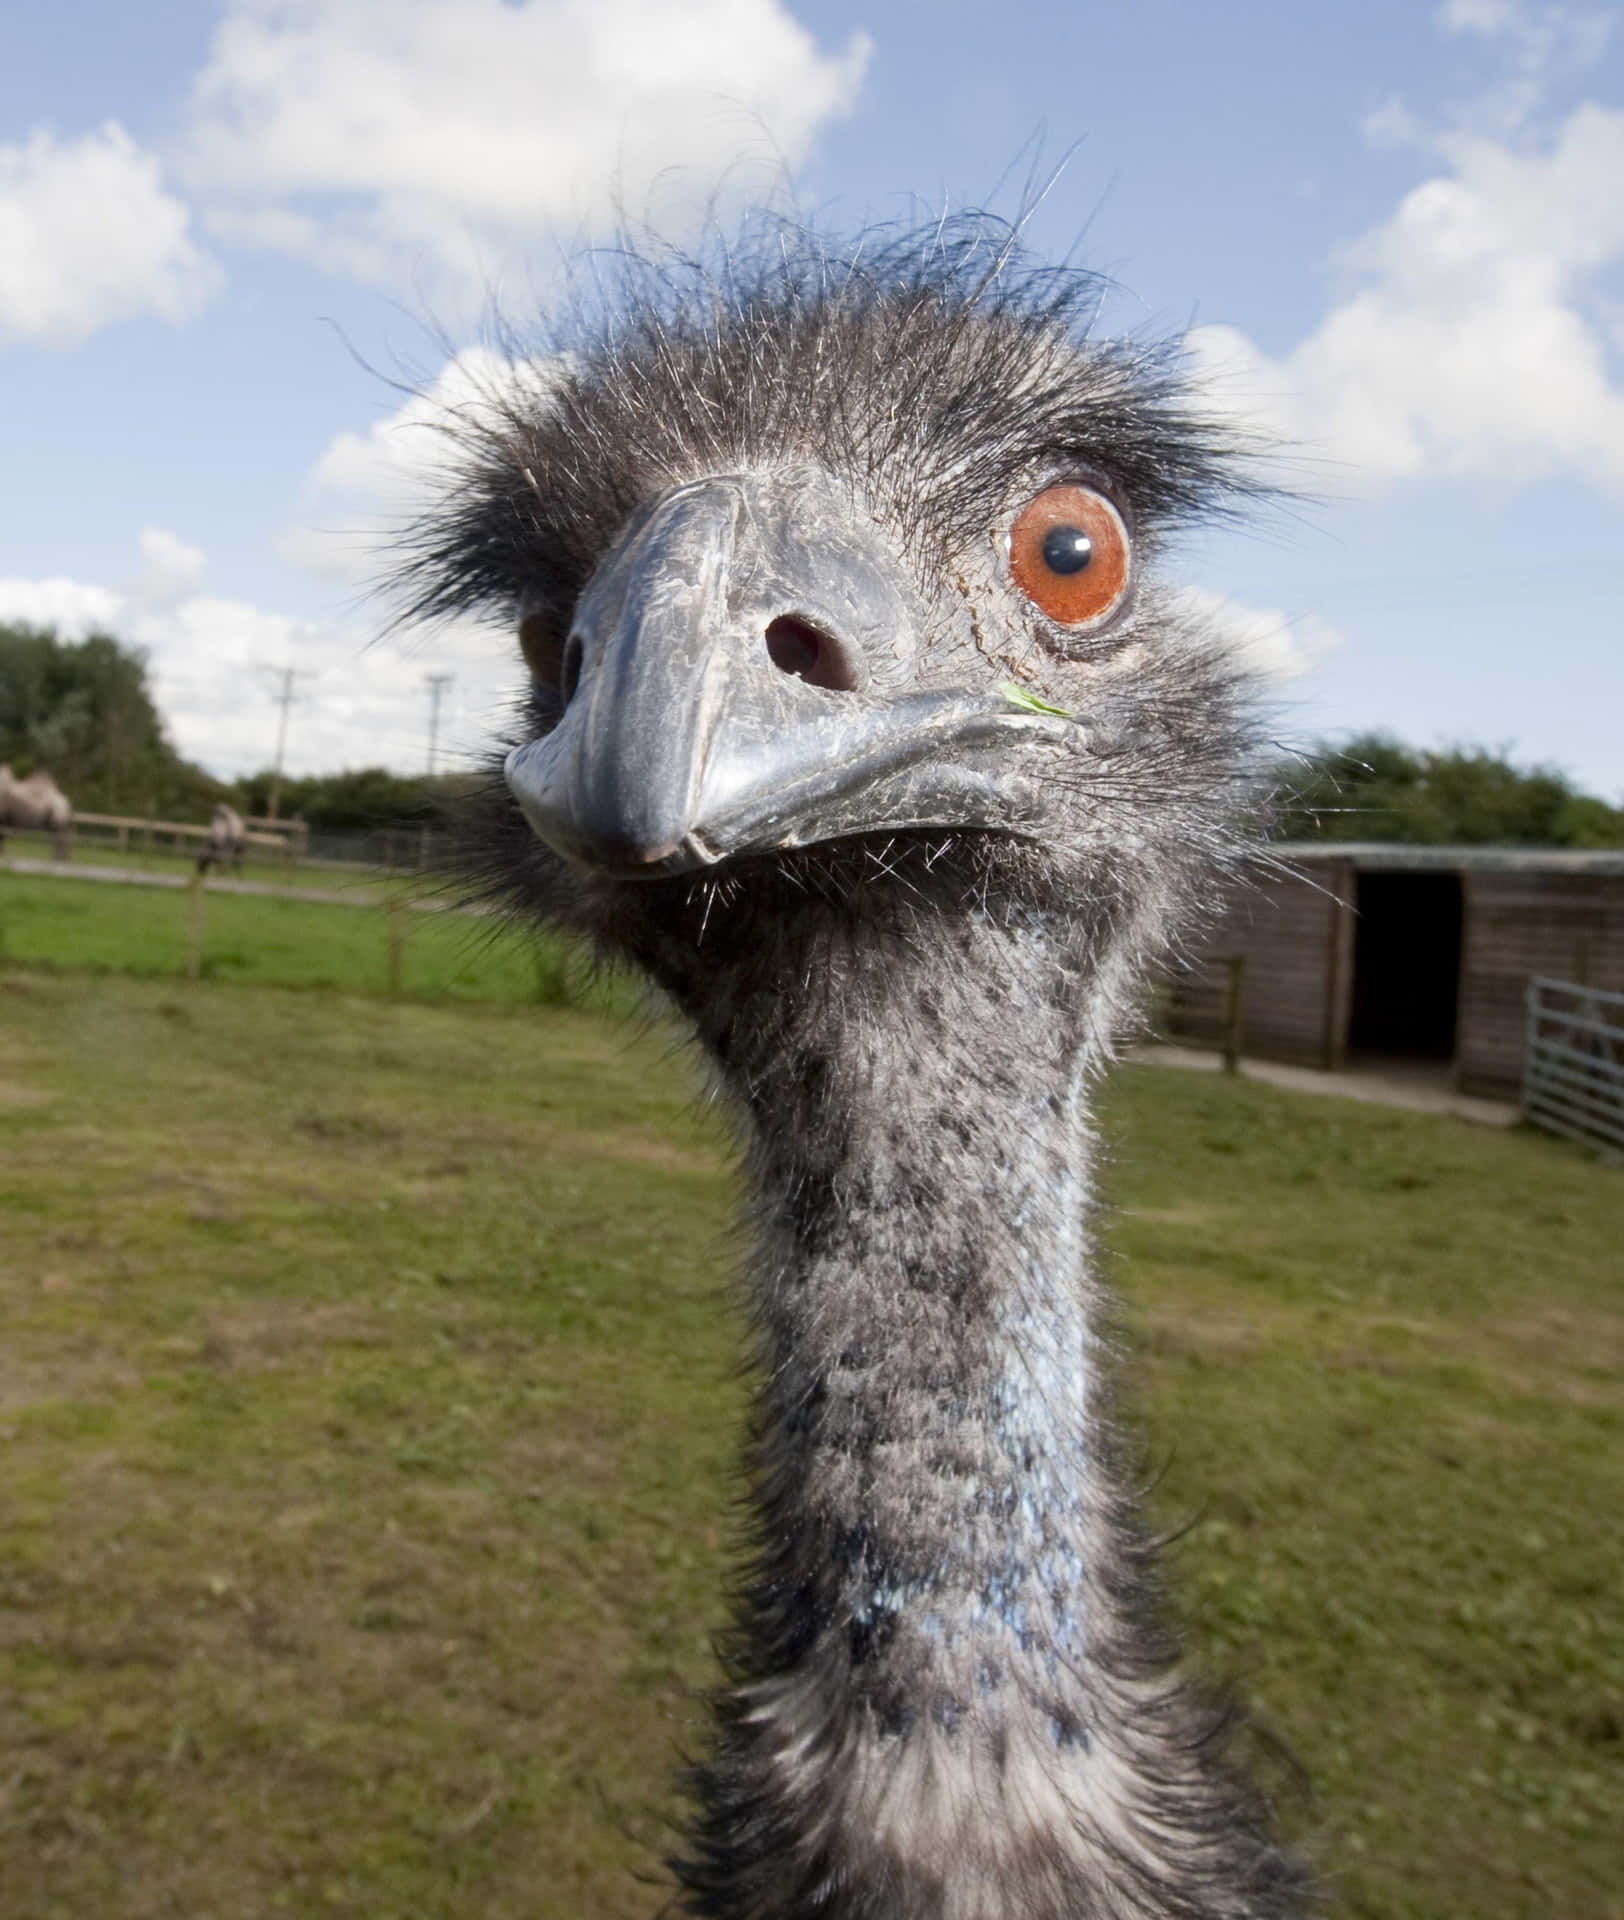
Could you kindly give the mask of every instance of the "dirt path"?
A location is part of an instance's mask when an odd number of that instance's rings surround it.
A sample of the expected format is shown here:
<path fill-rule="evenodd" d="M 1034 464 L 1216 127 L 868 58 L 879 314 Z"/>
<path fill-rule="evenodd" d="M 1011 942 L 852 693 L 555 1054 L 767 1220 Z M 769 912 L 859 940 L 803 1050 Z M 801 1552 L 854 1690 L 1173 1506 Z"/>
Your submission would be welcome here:
<path fill-rule="evenodd" d="M 1448 1068 L 1397 1065 L 1384 1069 L 1357 1067 L 1332 1072 L 1244 1058 L 1239 1069 L 1243 1076 L 1295 1092 L 1344 1098 L 1424 1112 L 1448 1114 L 1482 1124 L 1505 1127 L 1517 1123 L 1521 1110 L 1514 1104 L 1464 1095 L 1448 1084 Z M 1168 1044 L 1149 1044 L 1133 1050 L 1128 1057 L 1141 1063 L 1200 1071 L 1221 1071 L 1223 1061 L 1219 1053 Z"/>

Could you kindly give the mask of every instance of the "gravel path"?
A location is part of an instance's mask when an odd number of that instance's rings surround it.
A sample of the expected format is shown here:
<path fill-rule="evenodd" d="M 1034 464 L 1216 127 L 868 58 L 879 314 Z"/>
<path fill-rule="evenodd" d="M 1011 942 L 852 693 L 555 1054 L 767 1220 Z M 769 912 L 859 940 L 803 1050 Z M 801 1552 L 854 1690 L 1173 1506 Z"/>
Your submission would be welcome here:
<path fill-rule="evenodd" d="M 1520 1119 L 1520 1108 L 1514 1104 L 1464 1095 L 1449 1084 L 1448 1067 L 1392 1062 L 1380 1067 L 1358 1066 L 1332 1072 L 1254 1059 L 1242 1059 L 1239 1070 L 1243 1076 L 1295 1092 L 1338 1097 L 1432 1113 L 1449 1114 L 1482 1124 L 1510 1127 Z M 1167 1044 L 1150 1044 L 1134 1049 L 1128 1057 L 1141 1063 L 1200 1071 L 1221 1071 L 1223 1062 L 1220 1053 Z"/>

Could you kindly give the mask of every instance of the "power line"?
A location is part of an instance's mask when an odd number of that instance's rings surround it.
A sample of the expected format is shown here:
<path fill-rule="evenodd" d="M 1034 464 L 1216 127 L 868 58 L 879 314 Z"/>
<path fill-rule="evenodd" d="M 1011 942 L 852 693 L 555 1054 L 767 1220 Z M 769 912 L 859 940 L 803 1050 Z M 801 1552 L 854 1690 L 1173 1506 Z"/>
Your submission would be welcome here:
<path fill-rule="evenodd" d="M 441 704 L 445 691 L 453 684 L 455 676 L 451 672 L 427 673 L 424 679 L 429 691 L 431 706 L 428 751 L 427 756 L 427 773 L 430 778 L 435 772 Z"/>
<path fill-rule="evenodd" d="M 296 698 L 295 680 L 316 677 L 314 670 L 300 670 L 288 665 L 280 668 L 264 668 L 260 670 L 275 675 L 280 682 L 280 690 L 272 696 L 279 708 L 276 751 L 267 805 L 267 817 L 274 820 L 277 816 L 282 783 L 289 711 Z"/>

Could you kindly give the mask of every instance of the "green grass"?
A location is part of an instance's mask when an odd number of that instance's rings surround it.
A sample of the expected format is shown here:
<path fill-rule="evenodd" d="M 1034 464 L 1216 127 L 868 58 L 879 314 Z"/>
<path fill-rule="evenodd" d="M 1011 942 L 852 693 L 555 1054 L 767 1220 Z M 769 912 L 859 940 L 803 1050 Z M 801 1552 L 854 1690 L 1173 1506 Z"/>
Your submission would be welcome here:
<path fill-rule="evenodd" d="M 1202 1516 L 1176 1559 L 1197 1642 L 1281 1727 L 1315 1783 L 1320 1831 L 1350 1916 L 1624 1915 L 1624 1619 L 1618 1606 L 1624 1525 L 1624 1175 L 1548 1139 L 1208 1077 L 1142 1069 L 1120 1076 L 1109 1103 L 1119 1150 L 1115 1231 L 1152 1453 L 1174 1446 L 1159 1497 L 1168 1521 Z"/>
<path fill-rule="evenodd" d="M 182 976 L 186 967 L 188 896 L 178 890 L 0 873 L 0 955 L 14 964 L 150 976 Z M 323 904 L 205 891 L 201 975 L 206 980 L 362 993 L 389 991 L 389 917 L 384 907 Z M 488 920 L 452 913 L 409 911 L 402 915 L 402 991 L 410 997 L 520 1004 L 537 1002 L 627 1006 L 634 997 L 623 984 L 589 981 L 582 961 L 554 939 L 517 933 Z"/>
<path fill-rule="evenodd" d="M 727 1488 L 740 1408 L 734 1325 L 724 1302 L 733 1181 L 681 1050 L 574 1009 L 467 1006 L 11 969 L 0 982 L 0 1917 L 351 1914 L 368 1920 L 653 1915 L 674 1755 L 691 1736 L 726 1570 Z M 1202 1662 L 1232 1674 L 1314 1783 L 1287 1811 L 1323 1852 L 1340 1915 L 1437 1920 L 1616 1920 L 1624 1910 L 1624 1626 L 1620 1622 L 1624 1177 L 1550 1140 L 1145 1067 L 1120 1074 L 1108 1101 L 1118 1274 L 1161 1521 L 1195 1523 L 1171 1556 Z"/>

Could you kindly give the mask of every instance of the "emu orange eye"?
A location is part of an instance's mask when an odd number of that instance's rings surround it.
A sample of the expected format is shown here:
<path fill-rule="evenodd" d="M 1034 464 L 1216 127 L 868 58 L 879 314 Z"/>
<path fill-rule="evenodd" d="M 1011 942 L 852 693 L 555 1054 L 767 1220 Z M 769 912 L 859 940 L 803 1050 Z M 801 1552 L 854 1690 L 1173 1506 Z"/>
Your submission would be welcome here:
<path fill-rule="evenodd" d="M 1116 508 L 1100 493 L 1079 485 L 1056 485 L 1039 494 L 1023 508 L 1010 529 L 1008 545 L 1011 577 L 1022 593 L 1050 619 L 1066 627 L 1081 627 L 1099 624 L 1123 602 L 1130 579 L 1130 544 L 1126 526 Z"/>

